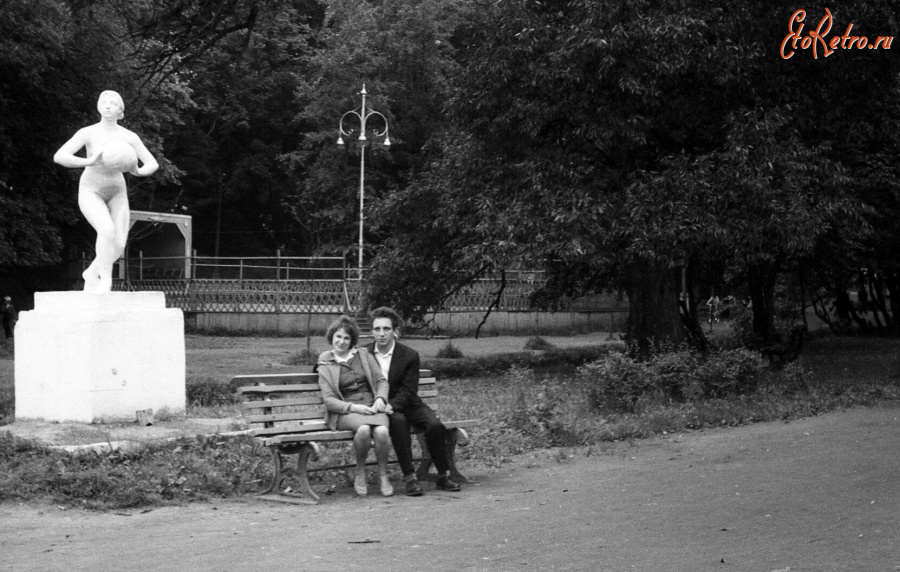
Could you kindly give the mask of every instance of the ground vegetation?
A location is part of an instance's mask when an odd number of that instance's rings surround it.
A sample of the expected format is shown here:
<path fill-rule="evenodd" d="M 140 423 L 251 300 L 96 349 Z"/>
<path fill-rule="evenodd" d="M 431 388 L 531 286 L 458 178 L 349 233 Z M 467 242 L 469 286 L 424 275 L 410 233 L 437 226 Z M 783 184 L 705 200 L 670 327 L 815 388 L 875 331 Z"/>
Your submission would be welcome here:
<path fill-rule="evenodd" d="M 453 419 L 483 419 L 483 425 L 471 431 L 471 444 L 458 450 L 462 465 L 479 464 L 499 468 L 519 453 L 552 447 L 563 454 L 600 452 L 616 443 L 676 433 L 811 416 L 838 409 L 873 405 L 900 400 L 900 367 L 895 340 L 827 337 L 813 340 L 805 358 L 779 371 L 773 371 L 756 355 L 740 348 L 704 356 L 688 349 L 656 353 L 649 361 L 633 360 L 621 348 L 589 356 L 590 351 L 559 353 L 554 361 L 536 365 L 522 360 L 510 362 L 499 356 L 476 358 L 469 372 L 441 377 L 441 413 Z M 246 436 L 200 435 L 159 442 L 135 443 L 123 449 L 100 448 L 74 454 L 0 429 L 0 502 L 31 500 L 99 509 L 112 509 L 186 503 L 258 493 L 267 481 L 270 462 L 267 452 Z M 211 371 L 195 371 L 189 383 L 189 415 L 240 417 L 234 391 Z M 326 492 L 351 483 L 345 471 L 315 473 L 314 485 Z M 353 467 L 352 452 L 348 446 L 326 446 L 327 462 Z M 13 407 L 13 388 L 0 385 L 0 407 Z M 499 374 L 494 368 L 499 362 L 506 366 Z"/>

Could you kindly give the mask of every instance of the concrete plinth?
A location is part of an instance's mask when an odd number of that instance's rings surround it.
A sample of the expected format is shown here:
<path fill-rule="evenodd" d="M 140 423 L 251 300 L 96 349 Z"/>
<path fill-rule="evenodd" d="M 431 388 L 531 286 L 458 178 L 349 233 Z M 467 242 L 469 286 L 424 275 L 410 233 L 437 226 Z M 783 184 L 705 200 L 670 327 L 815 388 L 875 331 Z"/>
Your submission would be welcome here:
<path fill-rule="evenodd" d="M 181 309 L 167 309 L 163 292 L 115 292 L 96 294 L 75 292 L 40 292 L 35 294 L 35 310 L 20 313 L 15 336 L 15 394 L 17 419 L 42 418 L 47 420 L 93 422 L 135 420 L 136 411 L 149 409 L 182 412 L 186 409 L 184 319 Z"/>

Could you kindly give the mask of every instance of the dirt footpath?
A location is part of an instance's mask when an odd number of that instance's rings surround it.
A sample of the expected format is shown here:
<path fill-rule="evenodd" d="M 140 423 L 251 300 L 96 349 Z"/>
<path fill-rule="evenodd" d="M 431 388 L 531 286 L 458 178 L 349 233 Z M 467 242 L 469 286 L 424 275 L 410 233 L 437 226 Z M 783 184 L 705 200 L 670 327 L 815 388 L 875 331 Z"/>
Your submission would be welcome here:
<path fill-rule="evenodd" d="M 552 452 L 523 456 L 496 472 L 479 466 L 468 471 L 475 482 L 460 493 L 437 493 L 428 483 L 425 496 L 357 499 L 344 489 L 317 506 L 301 506 L 250 499 L 140 511 L 102 514 L 50 506 L 0 504 L 0 570 L 335 570 L 416 570 L 491 571 L 503 570 L 666 571 L 900 571 L 900 406 L 838 412 L 808 419 L 670 436 L 605 450 Z"/>

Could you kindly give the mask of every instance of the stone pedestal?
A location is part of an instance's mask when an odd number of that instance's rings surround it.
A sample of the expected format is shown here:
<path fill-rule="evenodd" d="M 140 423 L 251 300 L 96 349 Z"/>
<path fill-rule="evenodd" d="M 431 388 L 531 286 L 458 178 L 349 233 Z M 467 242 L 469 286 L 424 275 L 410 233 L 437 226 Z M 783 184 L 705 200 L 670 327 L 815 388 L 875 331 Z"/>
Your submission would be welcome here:
<path fill-rule="evenodd" d="M 35 294 L 35 310 L 20 313 L 15 336 L 15 394 L 17 419 L 40 418 L 47 420 L 91 422 L 134 421 L 137 410 L 183 412 L 185 408 L 185 356 L 183 312 L 179 309 L 167 309 L 163 292 L 115 292 L 96 294 L 74 292 L 40 292 Z"/>

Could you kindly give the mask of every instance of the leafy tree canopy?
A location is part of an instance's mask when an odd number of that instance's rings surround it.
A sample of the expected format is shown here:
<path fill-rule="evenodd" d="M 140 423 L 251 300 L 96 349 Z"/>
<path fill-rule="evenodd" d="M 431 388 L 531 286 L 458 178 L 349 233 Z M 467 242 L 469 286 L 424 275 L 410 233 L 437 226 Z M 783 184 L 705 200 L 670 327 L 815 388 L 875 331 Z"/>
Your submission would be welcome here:
<path fill-rule="evenodd" d="M 487 5 L 451 108 L 457 131 L 447 131 L 438 143 L 430 166 L 380 217 L 389 221 L 416 209 L 418 224 L 434 231 L 399 233 L 386 242 L 385 260 L 406 256 L 411 266 L 430 267 L 433 276 L 464 276 L 474 270 L 497 271 L 518 265 L 547 266 L 553 273 L 549 303 L 565 295 L 623 286 L 632 302 L 632 335 L 640 341 L 683 338 L 677 313 L 676 274 L 667 270 L 693 262 L 724 260 L 752 269 L 811 254 L 819 238 L 849 219 L 859 222 L 859 202 L 846 194 L 846 171 L 831 139 L 855 125 L 847 120 L 831 131 L 823 129 L 810 107 L 827 103 L 851 111 L 859 101 L 842 102 L 836 95 L 841 81 L 825 83 L 822 95 L 807 86 L 826 73 L 808 62 L 795 66 L 774 58 L 767 48 L 789 17 L 773 2 L 723 8 L 708 2 L 540 2 L 523 0 Z M 829 72 L 849 81 L 865 65 L 867 81 L 894 87 L 897 73 L 869 54 L 857 55 Z M 404 299 L 403 285 L 394 281 L 389 289 Z M 864 12 L 878 22 L 878 9 Z"/>

